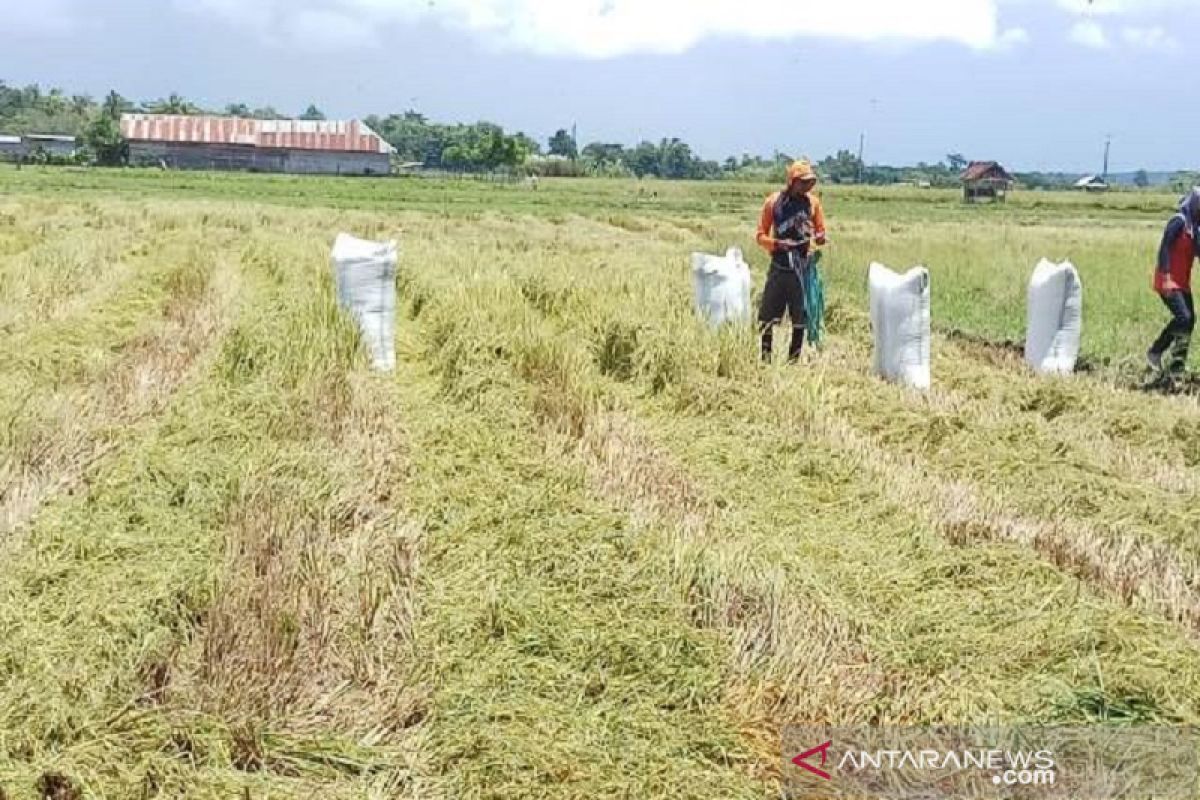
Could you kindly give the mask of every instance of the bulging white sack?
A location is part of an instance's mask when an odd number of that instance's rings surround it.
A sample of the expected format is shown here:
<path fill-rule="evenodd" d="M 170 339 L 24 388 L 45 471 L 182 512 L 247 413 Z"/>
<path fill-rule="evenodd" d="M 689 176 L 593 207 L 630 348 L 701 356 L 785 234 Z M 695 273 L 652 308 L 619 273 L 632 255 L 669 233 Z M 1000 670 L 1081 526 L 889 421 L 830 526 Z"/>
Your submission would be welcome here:
<path fill-rule="evenodd" d="M 874 370 L 887 379 L 922 390 L 930 388 L 931 333 L 930 328 L 930 281 L 928 271 L 923 267 L 916 267 L 901 275 L 878 263 L 872 263 L 869 272 L 870 308 L 874 342 Z"/>
<path fill-rule="evenodd" d="M 1047 375 L 1065 375 L 1073 373 L 1080 352 L 1082 332 L 1082 309 L 1083 293 L 1081 281 L 1074 265 L 1067 261 L 1056 264 L 1043 258 L 1034 270 L 1028 290 L 1028 314 L 1025 360 L 1036 373 Z"/>
<path fill-rule="evenodd" d="M 714 256 L 701 253 L 692 253 L 692 271 L 696 311 L 711 325 L 715 327 L 727 322 L 744 322 L 749 320 L 751 315 L 751 273 L 740 249 L 731 246 L 724 256 Z"/>
<path fill-rule="evenodd" d="M 331 260 L 334 271 L 339 304 L 350 312 L 356 320 L 375 369 L 381 371 L 391 371 L 395 365 L 394 334 L 396 301 L 395 294 L 395 278 L 397 262 L 397 245 L 396 241 L 378 242 L 364 240 L 342 233 L 337 236 L 332 251 Z"/>

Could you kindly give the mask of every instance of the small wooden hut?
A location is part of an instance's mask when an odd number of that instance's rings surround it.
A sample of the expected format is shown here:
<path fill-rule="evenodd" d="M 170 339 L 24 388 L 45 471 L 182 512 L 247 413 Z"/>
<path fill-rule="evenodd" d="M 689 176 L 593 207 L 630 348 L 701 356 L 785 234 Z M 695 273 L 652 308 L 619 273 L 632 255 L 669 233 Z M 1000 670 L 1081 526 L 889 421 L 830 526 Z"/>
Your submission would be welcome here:
<path fill-rule="evenodd" d="M 970 203 L 991 202 L 1005 202 L 1008 191 L 1012 188 L 1015 179 L 996 161 L 972 161 L 961 175 L 964 202 Z"/>

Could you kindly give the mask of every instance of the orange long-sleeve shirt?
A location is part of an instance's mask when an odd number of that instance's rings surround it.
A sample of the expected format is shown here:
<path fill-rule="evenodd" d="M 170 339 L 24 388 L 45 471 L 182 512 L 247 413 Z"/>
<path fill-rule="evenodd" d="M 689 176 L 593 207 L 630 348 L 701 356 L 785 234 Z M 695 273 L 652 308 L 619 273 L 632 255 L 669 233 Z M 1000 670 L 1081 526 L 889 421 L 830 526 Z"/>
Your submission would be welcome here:
<path fill-rule="evenodd" d="M 758 244 L 769 253 L 775 254 L 778 240 L 774 235 L 774 215 L 775 207 L 782 192 L 773 192 L 766 200 L 762 209 L 756 237 Z M 818 196 L 810 193 L 808 199 L 811 205 L 811 214 L 814 240 L 817 245 L 824 245 L 826 238 L 825 220 L 822 206 Z"/>

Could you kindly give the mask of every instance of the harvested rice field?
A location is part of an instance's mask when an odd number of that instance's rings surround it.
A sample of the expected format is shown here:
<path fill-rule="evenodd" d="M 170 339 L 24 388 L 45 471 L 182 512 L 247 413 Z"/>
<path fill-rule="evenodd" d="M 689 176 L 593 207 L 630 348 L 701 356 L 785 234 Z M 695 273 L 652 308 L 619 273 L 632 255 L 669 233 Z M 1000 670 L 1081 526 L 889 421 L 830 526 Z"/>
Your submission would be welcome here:
<path fill-rule="evenodd" d="M 752 242 L 765 185 L 706 183 L 546 180 L 537 188 L 466 181 L 318 179 L 51 169 L 0 170 L 0 797 L 13 798 L 767 798 L 780 796 L 782 728 L 792 723 L 858 725 L 1200 723 L 1200 406 L 1193 394 L 1143 391 L 1140 356 L 1166 317 L 1148 282 L 1170 196 L 1018 194 L 1003 208 L 968 208 L 939 190 L 828 189 L 828 341 L 797 364 L 760 365 L 751 329 L 708 330 L 693 314 L 689 253 L 742 247 L 761 290 L 767 258 Z M 873 377 L 865 276 L 868 262 L 930 267 L 934 321 L 932 390 L 919 394 Z M 337 307 L 328 251 L 337 232 L 400 241 L 396 371 L 373 374 L 354 325 Z M 1037 378 L 1007 343 L 1023 338 L 1026 281 L 1039 257 L 1072 258 L 1085 284 L 1084 362 L 1072 378 Z"/>

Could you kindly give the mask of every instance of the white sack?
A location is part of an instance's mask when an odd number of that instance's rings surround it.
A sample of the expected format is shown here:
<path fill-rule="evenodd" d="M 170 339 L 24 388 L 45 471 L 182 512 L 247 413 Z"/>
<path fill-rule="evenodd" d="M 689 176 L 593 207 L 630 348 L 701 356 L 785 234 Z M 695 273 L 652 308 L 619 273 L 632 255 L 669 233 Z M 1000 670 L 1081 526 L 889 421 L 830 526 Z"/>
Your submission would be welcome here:
<path fill-rule="evenodd" d="M 878 263 L 872 263 L 869 272 L 871 322 L 874 336 L 874 368 L 877 373 L 887 379 L 922 390 L 930 388 L 931 333 L 930 328 L 930 283 L 928 271 L 923 267 L 915 267 L 903 275 L 898 274 Z"/>
<path fill-rule="evenodd" d="M 1080 350 L 1082 331 L 1082 285 L 1076 268 L 1068 261 L 1056 264 L 1043 258 L 1034 270 L 1028 290 L 1028 314 L 1025 359 L 1035 372 L 1045 375 L 1067 375 L 1073 373 Z"/>
<path fill-rule="evenodd" d="M 696 311 L 715 328 L 726 322 L 747 322 L 751 315 L 751 273 L 740 249 L 731 246 L 724 256 L 714 256 L 701 253 L 692 253 L 692 271 Z"/>
<path fill-rule="evenodd" d="M 353 315 L 357 322 L 375 370 L 390 371 L 395 367 L 394 335 L 395 315 L 395 279 L 397 260 L 397 245 L 396 241 L 376 242 L 359 239 L 341 232 L 335 241 L 331 256 L 335 277 L 339 304 Z"/>

